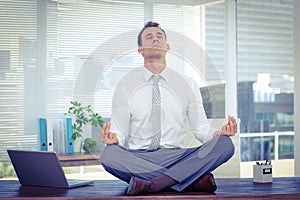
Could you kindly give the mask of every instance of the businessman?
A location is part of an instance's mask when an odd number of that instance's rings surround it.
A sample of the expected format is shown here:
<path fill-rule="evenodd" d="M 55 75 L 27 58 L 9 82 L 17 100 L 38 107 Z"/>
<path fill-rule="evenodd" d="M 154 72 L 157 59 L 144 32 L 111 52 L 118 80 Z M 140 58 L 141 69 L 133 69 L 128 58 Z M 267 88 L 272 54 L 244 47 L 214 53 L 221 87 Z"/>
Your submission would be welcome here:
<path fill-rule="evenodd" d="M 212 128 L 208 122 L 203 106 L 202 98 L 196 83 L 183 75 L 167 67 L 166 55 L 170 49 L 166 33 L 158 23 L 149 21 L 142 29 L 138 35 L 138 53 L 144 57 L 144 65 L 126 74 L 118 84 L 113 97 L 111 122 L 104 124 L 100 137 L 100 141 L 107 144 L 102 153 L 100 160 L 106 171 L 128 183 L 127 194 L 132 195 L 155 193 L 167 189 L 171 189 L 179 192 L 186 191 L 213 192 L 217 189 L 212 172 L 215 169 L 230 159 L 234 153 L 234 148 L 230 136 L 234 136 L 237 131 L 236 119 L 232 116 L 228 116 L 228 122 L 219 130 Z M 187 132 L 186 127 L 187 122 L 195 138 L 201 142 L 201 146 L 193 147 L 187 147 L 185 141 Z"/>

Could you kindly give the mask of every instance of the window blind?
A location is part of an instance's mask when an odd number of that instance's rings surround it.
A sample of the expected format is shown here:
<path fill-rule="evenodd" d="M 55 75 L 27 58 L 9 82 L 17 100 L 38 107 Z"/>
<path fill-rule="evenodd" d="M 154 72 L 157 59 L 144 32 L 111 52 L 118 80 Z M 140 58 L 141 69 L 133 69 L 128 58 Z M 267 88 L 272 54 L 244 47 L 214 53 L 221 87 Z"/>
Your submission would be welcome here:
<path fill-rule="evenodd" d="M 7 160 L 6 149 L 12 148 L 27 149 L 39 149 L 39 141 L 38 118 L 43 117 L 54 118 L 63 116 L 74 97 L 75 84 L 82 67 L 89 67 L 84 64 L 90 57 L 95 49 L 108 40 L 123 32 L 140 28 L 144 22 L 144 13 L 143 2 L 115 1 L 87 1 L 83 0 L 75 1 L 54 0 L 50 1 L 37 1 L 33 0 L 23 1 L 19 0 L 6 1 L 0 0 L 0 7 L 0 65 L 0 103 L 0 161 Z M 82 84 L 89 86 L 89 76 L 96 71 L 85 70 L 85 80 Z M 101 99 L 110 99 L 113 88 L 109 88 L 109 92 L 101 92 Z M 112 46 L 106 50 L 114 52 L 114 48 L 118 48 L 118 41 L 112 42 Z M 98 110 L 96 111 L 105 117 L 105 113 Z"/>
<path fill-rule="evenodd" d="M 0 46 L 1 58 L 1 103 L 0 118 L 1 122 L 0 131 L 0 160 L 7 160 L 6 149 L 10 148 L 31 149 L 39 149 L 39 139 L 38 118 L 42 117 L 53 118 L 62 117 L 67 111 L 70 101 L 76 99 L 88 103 L 92 102 L 95 110 L 105 117 L 110 117 L 112 95 L 117 82 L 126 72 L 135 67 L 143 64 L 143 59 L 137 52 L 136 36 L 144 23 L 145 8 L 144 1 L 86 0 L 69 1 L 63 0 L 41 1 L 29 0 L 25 2 L 16 0 L 7 1 L 1 0 L 0 5 L 1 12 L 0 16 L 1 40 Z M 192 26 L 194 13 L 190 16 L 188 12 L 191 6 L 177 5 L 177 9 L 172 10 L 174 6 L 174 1 L 171 5 L 166 4 L 161 9 L 159 5 L 151 9 L 147 8 L 148 12 L 166 12 L 177 17 L 168 21 L 156 18 L 166 30 L 176 24 L 178 28 L 174 30 L 184 34 L 189 33 Z M 179 9 L 181 14 L 176 14 Z M 170 58 L 170 62 L 176 63 Z"/>
<path fill-rule="evenodd" d="M 0 0 L 0 52 L 2 52 L 0 64 L 0 147 L 0 160 L 3 160 L 6 156 L 6 149 L 13 148 L 26 148 L 30 149 L 36 147 L 37 136 L 34 131 L 26 131 L 26 103 L 32 100 L 26 90 L 29 86 L 26 80 L 27 76 L 26 70 L 34 68 L 35 56 L 35 46 L 34 42 L 36 38 L 36 1 L 26 1 L 18 0 L 8 1 Z"/>
<path fill-rule="evenodd" d="M 137 46 L 136 41 L 137 34 L 144 23 L 145 16 L 153 16 L 153 20 L 161 23 L 162 27 L 170 32 L 175 32 L 185 38 L 192 40 L 196 45 L 203 46 L 208 55 L 221 74 L 221 78 L 225 77 L 224 68 L 224 3 L 205 5 L 188 4 L 196 1 L 152 1 L 145 4 L 143 0 L 78 0 L 74 1 L 64 0 L 0 0 L 0 135 L 0 160 L 6 160 L 6 148 L 39 149 L 38 117 L 61 117 L 67 110 L 70 101 L 76 98 L 83 101 L 92 102 L 96 110 L 104 117 L 110 117 L 112 95 L 117 82 L 129 70 L 143 63 L 143 59 L 136 51 Z M 198 80 L 216 80 L 215 74 L 207 64 L 207 71 L 203 71 L 204 77 L 194 76 L 193 64 L 179 55 L 171 51 L 167 62 L 179 71 Z M 274 4 L 274 10 L 280 14 L 278 19 L 275 15 L 267 16 L 268 20 L 273 18 L 281 26 L 280 30 L 284 30 L 284 26 L 290 29 L 290 21 L 286 24 L 279 20 L 290 15 L 290 1 L 282 1 L 287 4 L 282 7 Z M 249 0 L 238 1 L 238 9 L 245 10 L 239 17 L 244 20 L 250 18 L 250 14 L 260 2 L 251 3 Z M 240 24 L 240 50 L 244 46 L 249 49 L 249 42 L 242 36 L 242 32 L 252 30 L 246 27 L 259 27 L 249 20 Z M 251 71 L 248 63 L 249 58 L 240 51 L 239 57 L 239 71 L 247 70 L 240 76 L 246 78 L 246 74 Z M 277 63 L 291 63 L 290 57 L 283 56 L 291 54 L 289 49 L 280 59 L 276 51 Z M 170 38 L 171 47 L 177 45 L 187 48 L 180 38 Z M 272 30 L 270 35 L 279 42 L 279 36 L 287 33 L 283 31 L 279 35 Z M 280 42 L 281 47 L 291 42 L 287 36 L 285 42 Z M 205 36 L 205 41 L 201 40 L 202 36 Z M 199 81 L 199 85 L 207 83 Z M 277 70 L 284 69 L 277 66 Z M 291 70 L 290 65 L 286 69 Z M 204 25 L 200 22 L 204 20 Z"/>
<path fill-rule="evenodd" d="M 293 0 L 284 0 L 286 1 L 275 0 L 261 1 L 257 0 L 253 1 L 247 0 L 239 0 L 237 3 L 237 25 L 238 33 L 237 37 L 238 59 L 238 67 L 239 81 L 257 81 L 257 73 L 271 73 L 272 88 L 278 88 L 280 92 L 293 92 L 293 82 L 284 78 L 287 77 L 293 77 L 294 70 L 293 57 Z"/>

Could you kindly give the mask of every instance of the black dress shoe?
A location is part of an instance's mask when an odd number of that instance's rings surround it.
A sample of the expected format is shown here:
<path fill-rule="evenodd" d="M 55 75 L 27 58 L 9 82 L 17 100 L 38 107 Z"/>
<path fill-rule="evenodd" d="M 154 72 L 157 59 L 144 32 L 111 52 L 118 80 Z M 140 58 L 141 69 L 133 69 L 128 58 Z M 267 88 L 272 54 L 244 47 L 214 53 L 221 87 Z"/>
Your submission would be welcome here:
<path fill-rule="evenodd" d="M 213 174 L 209 173 L 207 174 L 205 174 L 198 179 L 185 189 L 184 191 L 189 192 L 208 192 L 212 193 L 216 191 L 217 187 L 215 182 Z"/>
<path fill-rule="evenodd" d="M 155 192 L 153 188 L 154 185 L 153 184 L 151 181 L 144 180 L 136 177 L 131 177 L 127 190 L 127 195 L 133 195 L 146 194 L 153 193 Z"/>

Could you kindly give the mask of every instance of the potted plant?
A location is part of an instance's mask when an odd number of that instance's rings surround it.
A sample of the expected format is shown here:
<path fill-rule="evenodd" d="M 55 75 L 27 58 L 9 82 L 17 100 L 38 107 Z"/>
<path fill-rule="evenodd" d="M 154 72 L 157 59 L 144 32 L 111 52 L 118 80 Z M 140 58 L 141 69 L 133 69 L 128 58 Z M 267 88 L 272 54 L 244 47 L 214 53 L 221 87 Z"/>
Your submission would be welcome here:
<path fill-rule="evenodd" d="M 97 143 L 95 139 L 91 138 L 86 138 L 83 143 L 83 151 L 86 152 L 91 153 L 96 151 L 97 147 Z"/>
<path fill-rule="evenodd" d="M 91 105 L 83 105 L 82 103 L 75 101 L 70 101 L 71 105 L 68 109 L 68 111 L 67 115 L 71 116 L 72 120 L 73 120 L 72 125 L 72 129 L 73 133 L 72 134 L 72 138 L 74 141 L 74 152 L 81 152 L 82 140 L 83 127 L 86 125 L 90 124 L 91 126 L 98 127 L 99 125 L 100 129 L 103 125 L 103 121 L 102 118 L 99 114 L 95 112 Z M 76 144 L 79 145 L 79 150 L 76 150 Z"/>

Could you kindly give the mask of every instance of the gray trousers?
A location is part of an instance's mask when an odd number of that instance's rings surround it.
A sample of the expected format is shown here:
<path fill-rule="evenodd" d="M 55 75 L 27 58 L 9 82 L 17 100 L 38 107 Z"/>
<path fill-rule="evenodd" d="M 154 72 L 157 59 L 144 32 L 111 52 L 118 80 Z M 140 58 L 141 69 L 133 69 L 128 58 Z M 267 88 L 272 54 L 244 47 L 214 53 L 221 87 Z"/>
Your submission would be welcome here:
<path fill-rule="evenodd" d="M 150 179 L 158 176 L 164 174 L 179 182 L 170 188 L 179 192 L 183 190 L 196 180 L 203 175 L 212 171 L 232 157 L 234 153 L 234 146 L 230 138 L 226 136 L 218 136 L 198 147 L 190 148 L 161 148 L 153 151 L 139 150 L 128 150 L 118 145 L 107 145 L 103 151 L 100 160 L 105 170 L 120 179 L 128 183 L 131 177 L 133 176 L 145 179 Z"/>

